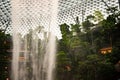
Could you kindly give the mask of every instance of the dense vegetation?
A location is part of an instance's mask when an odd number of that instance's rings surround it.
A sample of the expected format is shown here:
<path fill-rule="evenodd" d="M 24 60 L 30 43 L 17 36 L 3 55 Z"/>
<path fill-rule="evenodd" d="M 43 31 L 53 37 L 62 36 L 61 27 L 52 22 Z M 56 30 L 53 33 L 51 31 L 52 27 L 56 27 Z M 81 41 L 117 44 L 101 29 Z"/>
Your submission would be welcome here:
<path fill-rule="evenodd" d="M 120 16 L 119 12 L 116 7 L 112 7 L 107 10 L 110 14 L 109 15 L 105 20 L 103 17 L 103 16 L 100 11 L 95 11 L 95 13 L 96 14 L 87 16 L 87 17 L 84 22 L 83 21 L 81 25 L 79 22 L 78 16 L 76 19 L 76 24 L 69 24 L 65 23 L 60 25 L 60 29 L 62 34 L 62 39 L 58 40 L 58 45 L 57 62 L 57 66 L 56 71 L 57 69 L 57 75 L 56 80 L 118 80 L 120 77 L 120 35 L 119 30 L 120 32 L 120 21 L 119 16 Z M 106 47 L 112 47 L 112 51 L 108 52 L 105 52 L 105 54 L 101 54 L 101 51 L 99 50 Z M 111 14 L 111 10 L 115 12 Z M 94 22 L 96 21 L 97 23 L 95 24 Z"/>
<path fill-rule="evenodd" d="M 11 60 L 10 62 L 11 58 L 11 54 L 10 50 L 12 42 L 11 41 L 11 36 L 8 34 L 4 34 L 6 33 L 2 30 L 0 30 L 0 80 L 5 80 L 10 77 L 10 70 Z"/>
<path fill-rule="evenodd" d="M 100 11 L 95 11 L 94 15 L 90 15 L 80 24 L 79 18 L 77 16 L 76 19 L 76 24 L 69 24 L 65 23 L 60 25 L 60 29 L 62 34 L 62 39 L 58 40 L 57 44 L 58 44 L 57 60 L 56 65 L 56 80 L 116 80 L 120 79 L 120 32 L 119 34 L 120 28 L 120 17 L 119 19 L 120 13 L 116 7 L 109 7 L 107 11 L 108 11 L 109 16 L 105 19 L 104 20 L 103 16 Z M 10 68 L 9 70 L 11 54 L 9 51 L 12 43 L 11 40 L 11 36 L 4 33 L 4 31 L 0 30 L 0 80 L 4 80 L 8 78 L 10 73 L 9 72 Z M 101 54 L 101 48 L 111 47 L 112 48 L 112 52 L 106 52 L 105 54 Z M 96 23 L 93 22 L 98 22 Z"/>

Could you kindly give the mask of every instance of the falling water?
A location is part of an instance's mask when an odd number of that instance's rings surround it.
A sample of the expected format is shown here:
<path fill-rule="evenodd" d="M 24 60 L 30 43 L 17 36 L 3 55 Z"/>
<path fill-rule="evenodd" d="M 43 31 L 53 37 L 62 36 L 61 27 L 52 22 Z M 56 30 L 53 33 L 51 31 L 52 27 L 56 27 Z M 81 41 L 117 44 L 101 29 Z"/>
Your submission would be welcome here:
<path fill-rule="evenodd" d="M 53 73 L 55 66 L 55 57 L 56 47 L 55 42 L 56 38 L 54 34 L 55 34 L 54 32 L 57 26 L 57 11 L 58 1 L 56 0 L 13 0 L 11 1 L 12 9 L 12 17 L 13 35 L 13 50 L 12 69 L 12 80 L 51 80 L 55 79 L 53 77 L 54 73 Z"/>

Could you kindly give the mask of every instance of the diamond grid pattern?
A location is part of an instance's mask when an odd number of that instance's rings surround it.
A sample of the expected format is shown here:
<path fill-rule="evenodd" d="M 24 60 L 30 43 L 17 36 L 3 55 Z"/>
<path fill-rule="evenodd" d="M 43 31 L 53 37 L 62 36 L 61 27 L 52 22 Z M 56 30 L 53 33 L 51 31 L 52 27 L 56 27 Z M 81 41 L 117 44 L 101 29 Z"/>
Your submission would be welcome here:
<path fill-rule="evenodd" d="M 75 23 L 75 17 L 76 19 L 77 15 L 82 23 L 82 19 L 83 21 L 87 15 L 92 14 L 93 14 L 95 10 L 99 10 L 100 11 L 105 15 L 106 15 L 105 9 L 106 7 L 104 3 L 100 0 L 59 0 L 58 4 L 59 4 L 58 10 L 59 8 L 58 17 L 58 24 L 66 23 L 70 24 L 71 23 Z M 52 4 L 48 3 L 50 1 L 44 0 L 21 0 L 20 5 L 19 5 L 21 9 L 19 10 L 22 10 L 18 12 L 22 13 L 19 15 L 21 19 L 20 22 L 25 25 L 22 25 L 23 27 L 18 28 L 18 31 L 23 31 L 24 33 L 28 33 L 27 32 L 30 28 L 31 27 L 35 28 L 35 27 L 40 25 L 45 26 L 49 25 L 48 21 L 49 21 L 50 17 L 49 19 L 50 16 L 49 16 L 51 5 Z M 11 7 L 10 0 L 0 0 L 0 29 L 7 29 L 6 32 L 6 33 L 10 33 L 12 32 L 11 21 L 11 10 L 10 12 Z M 119 0 L 105 0 L 109 6 L 115 6 L 117 5 L 118 7 L 118 3 L 117 1 Z M 57 29 L 59 33 L 59 26 Z M 37 9 L 33 11 L 32 11 L 33 9 Z M 31 17 L 32 18 L 27 18 L 27 17 Z M 24 9 L 24 13 L 23 11 Z M 44 4 L 45 3 L 47 4 Z M 43 13 L 45 14 L 42 14 Z M 28 25 L 30 26 L 27 26 Z"/>
<path fill-rule="evenodd" d="M 10 1 L 8 0 L 0 0 L 0 29 L 1 29 L 5 30 L 6 28 L 6 33 L 10 33 L 11 31 L 11 20 L 10 16 L 11 14 L 10 10 L 11 6 L 10 5 Z"/>
<path fill-rule="evenodd" d="M 106 13 L 105 7 L 106 8 L 107 8 L 104 3 L 100 0 L 75 0 L 77 1 L 69 0 L 60 0 L 59 3 L 60 3 L 59 6 L 60 12 L 59 10 L 58 19 L 59 24 L 66 23 L 70 24 L 71 23 L 75 23 L 75 21 L 74 21 L 77 16 L 79 17 L 81 22 L 83 21 L 81 20 L 84 20 L 86 16 L 87 16 L 94 13 L 95 10 L 97 10 L 101 11 L 104 16 L 105 14 L 105 18 L 107 16 Z M 118 6 L 118 0 L 111 0 L 107 1 L 109 0 L 103 0 L 110 6 Z M 72 4 L 74 5 L 71 5 Z"/>

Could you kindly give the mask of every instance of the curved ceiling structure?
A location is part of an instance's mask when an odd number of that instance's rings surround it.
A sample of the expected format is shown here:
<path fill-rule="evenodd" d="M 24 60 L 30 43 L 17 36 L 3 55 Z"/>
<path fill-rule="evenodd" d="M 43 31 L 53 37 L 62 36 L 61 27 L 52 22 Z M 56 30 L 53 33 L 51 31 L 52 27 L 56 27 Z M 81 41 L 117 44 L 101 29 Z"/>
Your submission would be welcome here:
<path fill-rule="evenodd" d="M 59 8 L 58 17 L 58 24 L 66 23 L 70 24 L 71 23 L 75 23 L 75 18 L 78 17 L 80 18 L 78 19 L 82 22 L 85 18 L 86 16 L 94 13 L 94 11 L 102 11 L 100 12 L 106 16 L 106 13 L 105 8 L 107 8 L 103 1 L 101 0 L 59 0 L 58 4 L 59 4 L 58 10 Z M 12 28 L 11 25 L 11 10 L 10 12 L 11 7 L 10 0 L 0 0 L 0 29 L 6 30 L 6 33 L 11 33 Z M 118 6 L 118 0 L 103 0 L 110 6 Z"/>
<path fill-rule="evenodd" d="M 83 21 L 81 20 L 84 20 L 86 16 L 87 16 L 94 13 L 94 11 L 99 11 L 104 15 L 106 16 L 106 10 L 107 6 L 105 4 L 102 0 L 59 0 L 59 7 L 60 11 L 58 17 L 59 18 L 59 22 L 60 24 L 62 23 L 66 23 L 70 24 L 71 23 L 75 23 L 74 19 L 78 16 L 81 22 Z M 108 6 L 118 6 L 118 0 L 104 0 Z"/>
<path fill-rule="evenodd" d="M 10 19 L 11 14 L 10 7 L 11 9 L 10 1 L 8 0 L 0 0 L 0 29 L 6 30 L 7 33 L 10 33 L 11 31 L 11 17 Z"/>

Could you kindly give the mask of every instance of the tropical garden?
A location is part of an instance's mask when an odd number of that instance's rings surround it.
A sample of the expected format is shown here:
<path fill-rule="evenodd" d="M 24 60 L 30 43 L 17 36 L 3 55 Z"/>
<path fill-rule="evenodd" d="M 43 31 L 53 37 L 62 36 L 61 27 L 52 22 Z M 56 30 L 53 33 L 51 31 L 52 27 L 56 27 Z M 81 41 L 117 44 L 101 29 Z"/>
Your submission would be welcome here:
<path fill-rule="evenodd" d="M 5 31 L 4 30 L 0 30 L 0 80 L 6 80 L 9 76 L 10 78 L 10 70 L 11 60 L 12 56 L 11 58 L 12 54 L 10 50 L 12 47 L 12 40 L 10 35 L 9 34 L 5 34 Z"/>
<path fill-rule="evenodd" d="M 74 24 L 69 24 L 65 23 L 60 25 L 60 29 L 62 34 L 62 39 L 58 40 L 58 44 L 57 61 L 57 69 L 56 67 L 57 73 L 57 79 L 55 80 L 116 80 L 120 79 L 120 37 L 119 39 L 120 33 L 119 34 L 120 26 L 120 13 L 117 8 L 118 7 L 109 7 L 107 10 L 107 11 L 109 15 L 106 19 L 104 19 L 102 13 L 99 11 L 95 11 L 93 15 L 90 15 L 86 17 L 85 21 L 83 21 L 80 25 L 79 17 L 76 17 L 76 23 Z"/>
<path fill-rule="evenodd" d="M 56 56 L 57 54 L 56 67 L 56 76 L 55 80 L 119 80 L 120 78 L 120 32 L 119 34 L 120 28 L 120 12 L 117 7 L 108 7 L 108 9 L 106 10 L 108 14 L 107 18 L 104 19 L 103 14 L 99 11 L 95 11 L 94 14 L 92 14 L 86 17 L 86 19 L 81 23 L 80 24 L 79 17 L 76 17 L 75 24 L 71 23 L 71 24 L 64 23 L 59 25 L 60 26 L 60 30 L 62 35 L 62 39 L 58 39 L 57 42 L 57 51 Z M 0 30 L 0 80 L 4 80 L 8 77 L 9 77 L 10 68 L 9 68 L 11 60 L 11 51 L 9 51 L 12 47 L 11 48 L 12 43 L 11 36 L 8 34 L 4 34 L 6 33 L 2 30 Z"/>

